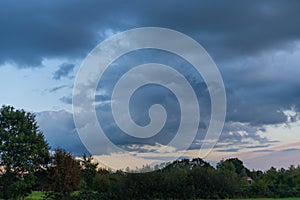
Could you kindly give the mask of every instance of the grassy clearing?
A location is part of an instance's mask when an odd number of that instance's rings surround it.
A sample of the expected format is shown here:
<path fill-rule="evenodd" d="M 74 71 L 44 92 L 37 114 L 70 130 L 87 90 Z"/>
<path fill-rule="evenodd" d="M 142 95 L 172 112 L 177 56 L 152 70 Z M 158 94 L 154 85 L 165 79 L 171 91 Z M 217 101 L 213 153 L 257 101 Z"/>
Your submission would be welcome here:
<path fill-rule="evenodd" d="M 29 196 L 24 199 L 29 200 L 41 200 L 44 198 L 42 198 L 44 194 L 43 192 L 39 191 L 33 191 Z"/>

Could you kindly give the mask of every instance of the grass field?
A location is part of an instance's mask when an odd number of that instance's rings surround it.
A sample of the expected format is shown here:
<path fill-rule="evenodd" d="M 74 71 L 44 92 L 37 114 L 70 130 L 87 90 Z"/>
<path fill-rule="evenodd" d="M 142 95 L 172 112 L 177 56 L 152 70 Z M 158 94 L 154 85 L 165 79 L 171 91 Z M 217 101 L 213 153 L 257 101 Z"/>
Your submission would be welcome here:
<path fill-rule="evenodd" d="M 42 200 L 43 198 L 42 197 L 44 193 L 39 191 L 33 191 L 29 196 L 24 199 L 29 200 Z"/>
<path fill-rule="evenodd" d="M 24 199 L 28 200 L 42 200 L 43 192 L 37 191 L 33 191 L 35 192 L 32 192 L 29 196 Z M 277 199 L 284 200 L 300 200 L 300 198 L 251 198 L 247 199 L 232 199 L 235 200 L 279 200 Z"/>

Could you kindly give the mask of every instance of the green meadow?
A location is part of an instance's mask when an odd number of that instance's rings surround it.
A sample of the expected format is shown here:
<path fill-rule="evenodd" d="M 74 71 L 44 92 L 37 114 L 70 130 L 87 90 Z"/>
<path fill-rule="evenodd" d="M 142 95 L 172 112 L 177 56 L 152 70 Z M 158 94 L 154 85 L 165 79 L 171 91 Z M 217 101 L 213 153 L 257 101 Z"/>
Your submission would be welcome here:
<path fill-rule="evenodd" d="M 33 191 L 29 196 L 24 199 L 27 200 L 42 200 L 43 198 L 43 194 L 45 193 L 38 191 Z M 279 200 L 277 199 L 284 200 L 300 200 L 300 196 L 299 198 L 249 198 L 241 199 L 243 198 L 239 199 L 231 199 L 234 200 Z"/>

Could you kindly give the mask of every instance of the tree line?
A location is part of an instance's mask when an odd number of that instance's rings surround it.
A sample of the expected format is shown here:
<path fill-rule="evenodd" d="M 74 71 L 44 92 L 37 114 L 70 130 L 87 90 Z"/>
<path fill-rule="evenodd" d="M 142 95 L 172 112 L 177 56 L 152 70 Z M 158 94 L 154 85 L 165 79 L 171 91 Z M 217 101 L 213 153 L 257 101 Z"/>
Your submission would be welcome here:
<path fill-rule="evenodd" d="M 107 199 L 214 199 L 260 197 L 300 197 L 300 167 L 292 166 L 288 169 L 276 169 L 272 167 L 264 172 L 257 170 L 249 170 L 238 157 L 222 160 L 214 167 L 208 162 L 200 158 L 177 160 L 171 163 L 155 167 L 156 170 L 149 172 L 149 165 L 139 170 L 147 173 L 135 173 L 120 171 L 113 171 L 99 168 L 97 163 L 93 161 L 92 156 L 83 155 L 81 159 L 77 159 L 70 153 L 62 149 L 57 149 L 50 154 L 50 148 L 39 129 L 34 115 L 23 110 L 16 110 L 10 106 L 3 106 L 0 110 L 0 199 L 22 199 L 32 191 L 35 190 L 44 192 L 44 199 L 76 199 L 80 200 Z"/>

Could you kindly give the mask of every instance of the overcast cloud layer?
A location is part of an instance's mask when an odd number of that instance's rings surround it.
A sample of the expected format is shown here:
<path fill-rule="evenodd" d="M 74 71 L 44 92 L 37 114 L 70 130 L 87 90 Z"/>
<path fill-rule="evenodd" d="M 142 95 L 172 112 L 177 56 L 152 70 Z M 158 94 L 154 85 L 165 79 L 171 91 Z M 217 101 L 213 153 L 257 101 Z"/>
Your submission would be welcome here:
<path fill-rule="evenodd" d="M 64 60 L 51 75 L 52 80 L 60 81 L 64 78 L 74 79 L 71 73 L 75 68 L 75 62 L 82 59 L 102 40 L 115 33 L 133 28 L 149 26 L 170 28 L 185 33 L 199 42 L 207 51 L 215 61 L 223 77 L 227 94 L 228 107 L 225 127 L 218 147 L 224 147 L 230 143 L 234 147 L 219 151 L 238 151 L 242 148 L 269 145 L 275 142 L 260 135 L 266 125 L 288 124 L 299 120 L 300 102 L 300 25 L 300 1 L 294 0 L 281 1 L 277 0 L 269 1 L 179 1 L 170 0 L 162 1 L 89 1 L 85 4 L 81 1 L 21 1 L 7 0 L 1 2 L 0 11 L 0 67 L 6 63 L 11 63 L 19 69 L 49 67 L 43 64 L 44 59 L 59 59 Z M 77 154 L 85 151 L 76 133 L 70 113 L 64 111 L 58 112 L 49 112 L 38 113 L 38 121 L 47 138 L 52 146 L 61 146 Z M 112 68 L 104 82 L 106 87 L 99 87 L 100 94 L 95 97 L 98 104 L 99 117 L 112 133 L 111 138 L 119 145 L 146 145 L 156 145 L 157 141 L 152 138 L 142 142 L 138 140 L 126 137 L 121 137 L 115 127 L 106 121 L 111 118 L 107 104 L 109 100 L 111 87 L 122 72 Z M 168 93 L 162 98 L 158 95 L 164 90 L 155 88 L 146 89 L 148 96 L 136 94 L 135 104 L 145 103 L 146 107 L 154 103 L 169 103 L 169 113 L 171 117 L 164 130 L 166 134 L 161 143 L 167 142 L 171 136 L 179 119 L 177 115 L 176 101 L 172 95 Z M 183 70 L 194 88 L 198 91 L 197 95 L 200 100 L 202 120 L 199 127 L 199 133 L 205 132 L 210 115 L 210 103 L 206 86 L 201 79 L 195 75 L 193 70 Z M 161 61 L 171 65 L 176 65 L 179 70 L 186 66 L 182 61 L 169 55 L 157 56 L 157 52 L 148 52 L 139 55 L 139 64 L 152 60 Z M 56 98 L 67 104 L 71 104 L 71 86 L 59 83 L 54 87 L 44 89 L 53 94 L 59 90 L 69 88 L 70 92 Z M 133 112 L 140 119 L 139 123 L 146 124 L 148 120 L 144 113 L 148 110 L 144 107 L 137 107 Z M 129 58 L 122 58 L 114 65 L 128 65 L 127 70 L 134 61 Z M 189 148 L 198 149 L 204 136 L 199 134 L 196 142 Z M 287 116 L 284 111 L 292 109 L 295 113 L 291 116 Z"/>
<path fill-rule="evenodd" d="M 0 59 L 1 63 L 11 61 L 16 62 L 20 67 L 40 65 L 43 58 L 60 57 L 73 58 L 79 56 L 84 56 L 99 42 L 112 32 L 126 30 L 132 28 L 144 26 L 160 26 L 181 31 L 197 39 L 217 61 L 223 58 L 231 59 L 237 56 L 257 54 L 265 50 L 275 48 L 293 48 L 292 42 L 299 39 L 300 31 L 299 25 L 300 19 L 299 9 L 300 5 L 299 1 L 290 0 L 286 2 L 277 0 L 271 1 L 193 1 L 185 2 L 168 0 L 163 2 L 159 1 L 118 1 L 90 1 L 84 5 L 81 1 L 50 1 L 46 2 L 34 1 L 20 2 L 22 1 L 1 1 L 0 14 L 1 36 Z"/>

